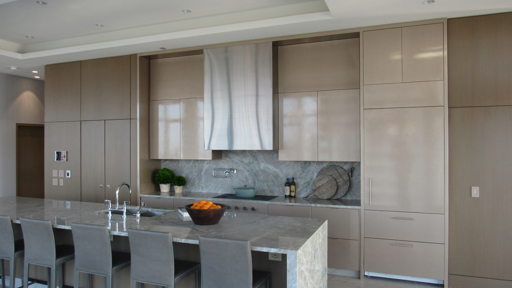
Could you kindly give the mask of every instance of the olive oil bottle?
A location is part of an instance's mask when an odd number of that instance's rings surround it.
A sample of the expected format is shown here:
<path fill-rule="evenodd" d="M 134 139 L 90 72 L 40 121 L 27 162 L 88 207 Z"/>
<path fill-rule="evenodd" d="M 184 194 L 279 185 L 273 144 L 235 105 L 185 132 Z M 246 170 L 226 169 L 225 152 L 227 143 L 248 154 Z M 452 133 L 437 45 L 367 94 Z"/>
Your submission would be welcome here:
<path fill-rule="evenodd" d="M 296 185 L 294 181 L 294 177 L 292 177 L 292 182 L 290 184 L 290 198 L 295 198 L 296 196 Z"/>
<path fill-rule="evenodd" d="M 290 196 L 290 187 L 289 178 L 286 179 L 285 187 L 285 191 L 284 189 L 285 194 L 285 198 L 291 197 Z"/>

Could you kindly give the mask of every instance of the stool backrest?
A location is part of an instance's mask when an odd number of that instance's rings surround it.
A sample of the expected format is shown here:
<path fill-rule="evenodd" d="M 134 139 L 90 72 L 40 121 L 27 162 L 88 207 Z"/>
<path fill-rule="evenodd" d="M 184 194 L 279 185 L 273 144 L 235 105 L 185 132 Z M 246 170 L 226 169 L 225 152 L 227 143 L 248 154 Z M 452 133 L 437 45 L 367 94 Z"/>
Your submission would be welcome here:
<path fill-rule="evenodd" d="M 15 250 L 14 243 L 14 237 L 11 220 L 9 216 L 0 216 L 0 258 L 13 258 Z"/>
<path fill-rule="evenodd" d="M 131 271 L 132 279 L 148 283 L 154 283 L 167 284 L 164 286 L 174 287 L 175 268 L 174 267 L 174 254 L 172 240 L 172 235 L 169 233 L 151 232 L 138 230 L 128 230 L 129 239 L 131 254 Z"/>
<path fill-rule="evenodd" d="M 206 288 L 228 287 L 247 288 L 252 287 L 252 264 L 251 249 L 249 241 L 241 241 L 200 237 L 199 240 L 201 263 L 201 287 Z"/>
<path fill-rule="evenodd" d="M 20 219 L 25 245 L 25 261 L 38 265 L 49 266 L 53 266 L 56 259 L 56 252 L 55 239 L 52 225 L 50 221 L 27 219 Z"/>
<path fill-rule="evenodd" d="M 112 254 L 110 236 L 108 228 L 104 226 L 99 226 L 79 224 L 72 223 L 71 225 L 74 245 L 75 247 L 75 267 L 77 270 L 84 271 L 95 274 L 109 275 L 112 270 Z"/>

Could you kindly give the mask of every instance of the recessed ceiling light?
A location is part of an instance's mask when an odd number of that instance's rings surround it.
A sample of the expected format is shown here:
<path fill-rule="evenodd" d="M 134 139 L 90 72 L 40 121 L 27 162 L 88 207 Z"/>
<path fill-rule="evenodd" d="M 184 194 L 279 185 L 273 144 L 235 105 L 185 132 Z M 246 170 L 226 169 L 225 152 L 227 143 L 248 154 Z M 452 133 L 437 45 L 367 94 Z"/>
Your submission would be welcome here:
<path fill-rule="evenodd" d="M 98 27 L 105 27 L 105 25 L 103 24 L 97 23 L 99 24 L 94 24 Z"/>
<path fill-rule="evenodd" d="M 42 5 L 47 5 L 47 2 L 41 1 L 36 1 L 37 4 Z"/>
<path fill-rule="evenodd" d="M 158 49 L 162 50 L 166 50 L 166 48 L 165 47 L 161 47 Z"/>
<path fill-rule="evenodd" d="M 422 3 L 426 5 L 427 5 L 435 3 L 435 0 L 427 0 Z"/>
<path fill-rule="evenodd" d="M 190 13 L 193 11 L 186 9 L 182 10 L 183 13 Z"/>
<path fill-rule="evenodd" d="M 37 74 L 38 72 L 39 71 L 33 70 L 32 73 Z"/>
<path fill-rule="evenodd" d="M 34 39 L 35 37 L 31 35 L 26 35 L 28 36 L 24 36 L 29 39 Z"/>
<path fill-rule="evenodd" d="M 34 76 L 34 78 L 39 79 L 41 77 L 39 76 Z"/>
<path fill-rule="evenodd" d="M 9 69 L 13 71 L 18 69 L 18 67 L 16 66 L 9 66 Z"/>

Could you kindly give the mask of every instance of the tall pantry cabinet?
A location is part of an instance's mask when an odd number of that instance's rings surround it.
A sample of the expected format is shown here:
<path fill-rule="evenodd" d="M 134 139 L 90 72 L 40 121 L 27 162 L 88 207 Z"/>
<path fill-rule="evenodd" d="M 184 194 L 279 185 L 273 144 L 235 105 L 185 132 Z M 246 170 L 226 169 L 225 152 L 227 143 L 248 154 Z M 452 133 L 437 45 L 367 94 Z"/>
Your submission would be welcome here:
<path fill-rule="evenodd" d="M 363 123 L 362 164 L 363 170 L 362 186 L 364 217 L 364 256 L 363 272 L 433 279 L 443 281 L 447 280 L 446 243 L 447 205 L 446 172 L 446 151 L 447 147 L 445 82 L 446 58 L 445 22 L 434 22 L 402 27 L 394 27 L 364 31 L 362 35 L 363 73 Z"/>
<path fill-rule="evenodd" d="M 106 199 L 115 200 L 114 192 L 117 186 L 123 182 L 131 184 L 132 169 L 131 164 L 132 153 L 131 118 L 138 115 L 132 115 L 132 97 L 136 90 L 132 84 L 135 79 L 132 72 L 136 59 L 135 55 L 115 57 L 50 65 L 46 66 L 45 115 L 46 132 L 45 137 L 45 192 L 47 198 L 79 201 L 102 202 Z M 54 151 L 67 151 L 67 161 L 59 162 L 54 160 Z M 137 193 L 129 195 L 124 190 L 119 200 L 137 202 Z M 71 170 L 70 178 L 61 177 L 61 171 Z"/>

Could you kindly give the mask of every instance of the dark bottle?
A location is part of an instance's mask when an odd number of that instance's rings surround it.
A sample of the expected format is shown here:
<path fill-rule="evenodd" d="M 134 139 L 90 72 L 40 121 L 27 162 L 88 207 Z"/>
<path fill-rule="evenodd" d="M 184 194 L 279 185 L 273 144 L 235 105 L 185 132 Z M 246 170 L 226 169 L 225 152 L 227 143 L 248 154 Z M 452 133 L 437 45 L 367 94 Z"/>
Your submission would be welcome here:
<path fill-rule="evenodd" d="M 292 182 L 290 184 L 290 196 L 291 198 L 295 198 L 296 196 L 296 185 L 294 181 L 294 177 L 292 177 Z"/>
<path fill-rule="evenodd" d="M 284 189 L 285 194 L 285 198 L 291 197 L 290 196 L 290 187 L 289 178 L 286 179 L 285 187 L 285 191 Z"/>

